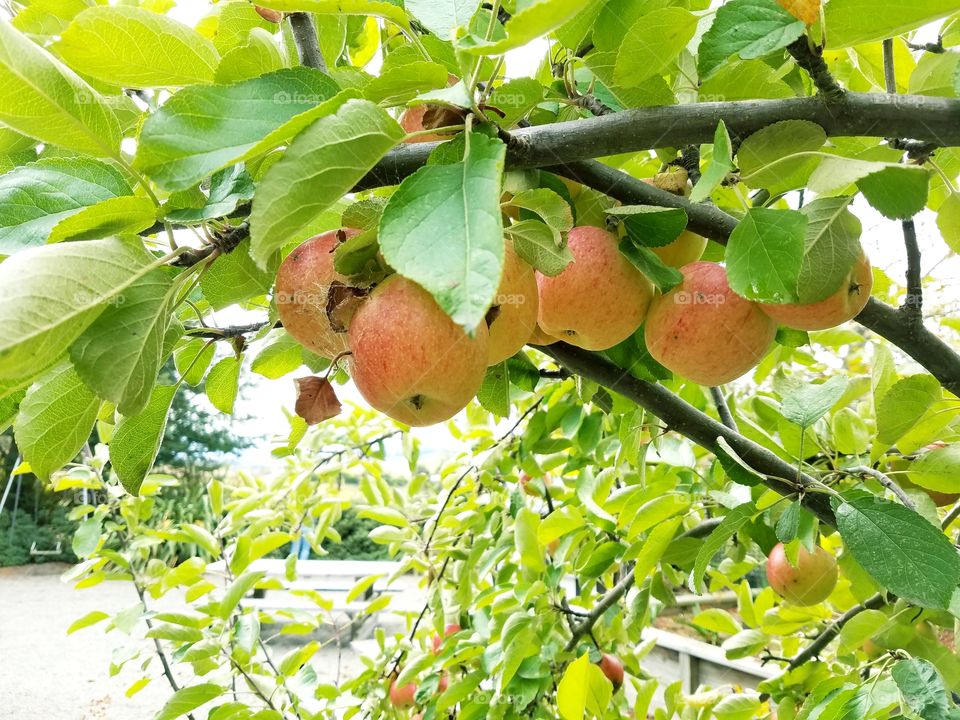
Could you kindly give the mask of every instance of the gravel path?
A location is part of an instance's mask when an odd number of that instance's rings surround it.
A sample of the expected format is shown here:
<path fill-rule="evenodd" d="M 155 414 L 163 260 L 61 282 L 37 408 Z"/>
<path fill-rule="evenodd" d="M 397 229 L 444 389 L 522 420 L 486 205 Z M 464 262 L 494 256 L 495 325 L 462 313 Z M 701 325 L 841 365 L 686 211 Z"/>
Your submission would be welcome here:
<path fill-rule="evenodd" d="M 0 568 L 0 720 L 151 720 L 171 695 L 170 687 L 160 673 L 159 663 L 154 659 L 148 671 L 156 679 L 130 699 L 125 696 L 126 690 L 141 677 L 139 671 L 140 661 L 131 662 L 115 677 L 110 677 L 109 668 L 115 648 L 129 642 L 129 638 L 116 630 L 104 634 L 105 622 L 66 636 L 66 631 L 75 620 L 95 609 L 110 613 L 138 604 L 136 593 L 129 583 L 102 583 L 89 589 L 75 590 L 72 585 L 61 582 L 60 575 L 70 566 L 58 564 Z M 337 664 L 336 649 L 332 647 L 316 655 L 312 664 L 323 682 L 334 682 Z M 342 657 L 344 678 L 360 670 L 361 662 L 356 654 L 345 650 Z M 272 654 L 280 658 L 290 647 L 279 647 Z M 146 642 L 145 647 L 152 653 L 152 645 Z"/>

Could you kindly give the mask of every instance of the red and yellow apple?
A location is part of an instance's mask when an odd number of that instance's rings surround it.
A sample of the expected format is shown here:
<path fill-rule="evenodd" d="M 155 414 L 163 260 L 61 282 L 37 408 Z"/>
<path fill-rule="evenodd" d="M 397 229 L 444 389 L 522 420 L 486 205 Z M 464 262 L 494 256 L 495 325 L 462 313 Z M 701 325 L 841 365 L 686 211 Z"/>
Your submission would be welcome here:
<path fill-rule="evenodd" d="M 559 338 L 552 337 L 546 333 L 537 325 L 528 341 L 528 344 L 532 345 L 547 346 L 559 342 Z"/>
<path fill-rule="evenodd" d="M 358 234 L 358 230 L 344 228 L 323 233 L 306 241 L 293 250 L 281 263 L 276 278 L 275 297 L 279 318 L 287 332 L 304 347 L 323 357 L 332 358 L 348 349 L 346 329 L 333 327 L 328 313 L 330 288 L 335 282 L 349 287 L 352 280 L 336 272 L 334 265 L 334 253 L 338 246 L 348 238 Z"/>
<path fill-rule="evenodd" d="M 801 606 L 811 606 L 824 601 L 831 593 L 837 584 L 838 576 L 838 566 L 834 556 L 818 545 L 812 553 L 801 547 L 798 554 L 796 567 L 792 565 L 787 557 L 783 544 L 779 543 L 773 549 L 768 557 L 766 570 L 769 583 L 775 592 L 790 603 Z"/>
<path fill-rule="evenodd" d="M 776 335 L 776 323 L 759 309 L 757 305 L 738 296 L 729 287 L 726 271 L 720 264 L 700 261 L 682 267 L 683 280 L 679 285 L 654 299 L 645 323 L 645 340 L 651 356 L 674 373 L 701 385 L 714 386 L 729 382 L 743 375 L 757 364 L 767 351 Z"/>
<path fill-rule="evenodd" d="M 622 661 L 615 656 L 607 653 L 603 653 L 598 664 L 601 670 L 607 678 L 612 684 L 615 693 L 622 685 L 624 680 L 624 667 Z"/>
<path fill-rule="evenodd" d="M 707 239 L 688 230 L 684 230 L 675 240 L 665 246 L 650 248 L 660 259 L 665 265 L 676 268 L 680 268 L 691 263 L 698 261 L 702 256 L 707 244 Z"/>
<path fill-rule="evenodd" d="M 416 426 L 430 425 L 449 419 L 465 407 L 478 391 L 486 373 L 488 354 L 488 332 L 485 323 L 480 323 L 472 338 L 444 312 L 429 293 L 411 280 L 395 274 L 378 285 L 353 316 L 348 332 L 349 346 L 352 352 L 352 377 L 360 393 L 372 407 L 405 424 Z"/>
<path fill-rule="evenodd" d="M 432 636 L 432 643 L 433 651 L 435 655 L 439 654 L 443 643 L 444 638 L 454 635 L 462 629 L 460 625 L 455 623 L 445 625 L 443 637 L 436 633 Z"/>
<path fill-rule="evenodd" d="M 574 259 L 562 272 L 553 277 L 537 273 L 536 277 L 539 290 L 539 328 L 547 334 L 587 350 L 605 350 L 630 337 L 644 321 L 653 293 L 653 285 L 619 250 L 617 238 L 599 227 L 579 226 L 568 232 L 568 247 Z"/>
<path fill-rule="evenodd" d="M 809 331 L 822 330 L 838 326 L 856 317 L 863 309 L 869 300 L 873 283 L 871 265 L 866 255 L 862 253 L 839 288 L 831 295 L 822 301 L 806 304 L 758 304 L 762 311 L 782 325 L 793 329 Z"/>
<path fill-rule="evenodd" d="M 488 364 L 493 365 L 499 363 L 517 353 L 528 341 L 537 328 L 537 320 L 539 303 L 537 283 L 534 269 L 517 255 L 510 243 L 506 243 L 503 271 L 492 310 L 493 320 L 489 323 Z"/>
<path fill-rule="evenodd" d="M 390 702 L 394 707 L 401 708 L 407 708 L 412 707 L 415 703 L 415 697 L 418 686 L 414 683 L 409 683 L 399 687 L 394 679 L 390 684 L 389 693 L 389 698 Z"/>

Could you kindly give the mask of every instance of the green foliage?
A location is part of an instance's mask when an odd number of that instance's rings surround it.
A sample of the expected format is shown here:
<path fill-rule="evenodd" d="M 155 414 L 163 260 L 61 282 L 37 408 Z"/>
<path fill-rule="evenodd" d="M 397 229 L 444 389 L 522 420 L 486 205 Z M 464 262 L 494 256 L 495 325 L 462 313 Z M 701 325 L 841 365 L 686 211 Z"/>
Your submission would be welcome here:
<path fill-rule="evenodd" d="M 556 277 L 574 260 L 566 238 L 576 224 L 615 232 L 621 253 L 663 293 L 682 277 L 661 254 L 695 230 L 712 238 L 705 257 L 724 264 L 731 291 L 750 301 L 809 305 L 832 299 L 878 228 L 934 212 L 944 245 L 922 221 L 923 270 L 960 245 L 959 154 L 951 145 L 960 87 L 956 1 L 759 0 L 519 0 L 485 5 L 473 0 L 277 0 L 221 2 L 193 25 L 174 19 L 170 2 L 37 2 L 11 4 L 11 20 L 0 20 L 0 422 L 3 474 L 23 455 L 21 508 L 0 514 L 0 564 L 52 559 L 28 553 L 61 544 L 71 583 L 132 582 L 143 604 L 77 619 L 69 632 L 118 631 L 130 640 L 108 670 L 131 675 L 130 694 L 162 678 L 155 654 L 185 681 L 154 714 L 160 720 L 290 720 L 395 717 L 388 685 L 413 683 L 414 709 L 425 718 L 735 720 L 776 716 L 783 720 L 955 719 L 960 663 L 946 636 L 960 615 L 960 570 L 951 505 L 960 494 L 957 313 L 935 277 L 923 277 L 924 317 L 915 285 L 885 274 L 893 242 L 874 261 L 874 301 L 862 317 L 884 340 L 845 327 L 808 333 L 783 328 L 750 377 L 708 392 L 652 360 L 642 328 L 601 354 L 529 347 L 488 369 L 472 403 L 446 425 L 421 434 L 349 402 L 343 414 L 313 428 L 295 402 L 290 377 L 326 373 L 336 389 L 350 378 L 351 359 L 319 358 L 299 345 L 293 323 L 278 329 L 277 267 L 302 240 L 345 225 L 362 231 L 332 253 L 337 280 L 307 278 L 306 305 L 340 331 L 371 286 L 395 271 L 424 287 L 450 318 L 472 333 L 517 301 L 502 294 L 505 242 L 538 273 Z M 733 661 L 758 657 L 782 671 L 756 688 L 664 686 L 651 672 L 646 629 L 669 618 Z M 806 608 L 787 604 L 763 580 L 767 554 L 780 541 L 790 562 L 818 545 L 839 560 L 840 579 L 828 599 Z M 322 644 L 306 636 L 350 616 L 353 623 L 394 610 L 406 625 L 377 631 L 369 659 L 334 685 L 323 676 Z M 254 442 L 229 421 L 250 378 L 265 386 L 289 423 L 256 428 L 275 461 L 266 469 L 237 467 L 237 452 Z M 330 588 L 299 566 L 289 544 L 300 537 L 323 560 L 392 560 L 394 570 Z M 550 48 L 529 78 L 504 73 L 503 54 L 525 46 L 530 53 Z M 903 43 L 926 23 L 941 21 L 942 45 L 925 54 Z M 617 692 L 598 664 L 600 653 L 616 654 L 626 667 L 626 688 Z M 736 604 L 684 610 L 688 594 L 722 593 Z M 270 624 L 298 642 L 281 658 L 267 642 Z M 588 310 L 609 279 L 599 277 L 574 300 Z M 894 142 L 906 129 L 939 147 Z M 736 343 L 740 326 L 704 328 Z M 434 652 L 433 634 L 460 625 Z M 695 291 L 676 303 L 718 302 Z M 263 8 L 297 14 L 272 23 Z M 426 337 L 422 354 L 403 361 L 429 366 Z M 854 117 L 859 106 L 877 108 L 877 118 Z M 889 80 L 908 96 L 887 98 Z"/>

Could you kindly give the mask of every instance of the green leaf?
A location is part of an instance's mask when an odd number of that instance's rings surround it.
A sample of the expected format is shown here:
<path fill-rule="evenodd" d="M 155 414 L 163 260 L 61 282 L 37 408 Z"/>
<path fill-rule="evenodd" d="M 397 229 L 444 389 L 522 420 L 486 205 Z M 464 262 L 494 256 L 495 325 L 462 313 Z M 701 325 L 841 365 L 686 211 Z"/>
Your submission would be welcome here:
<path fill-rule="evenodd" d="M 909 81 L 909 94 L 949 97 L 956 97 L 956 79 L 960 70 L 960 53 L 954 52 L 946 52 L 941 54 L 933 53 L 925 53 L 921 56 L 916 68 L 910 76 Z"/>
<path fill-rule="evenodd" d="M 807 218 L 803 260 L 798 278 L 797 294 L 800 302 L 804 304 L 818 302 L 832 295 L 841 285 L 862 252 L 859 240 L 862 230 L 861 222 L 848 208 L 854 198 L 846 197 L 818 198 L 804 206 L 801 211 Z"/>
<path fill-rule="evenodd" d="M 273 333 L 270 341 L 257 355 L 251 364 L 252 371 L 270 379 L 277 379 L 297 370 L 303 363 L 303 348 L 286 331 L 278 330 Z"/>
<path fill-rule="evenodd" d="M 567 505 L 557 509 L 544 518 L 540 525 L 538 532 L 538 538 L 540 543 L 545 546 L 553 541 L 582 527 L 586 521 L 582 514 L 575 506 Z"/>
<path fill-rule="evenodd" d="M 188 341 L 185 345 L 174 353 L 174 360 L 176 369 L 186 383 L 193 386 L 199 385 L 214 356 L 216 348 L 215 344 L 201 339 L 194 339 Z"/>
<path fill-rule="evenodd" d="M 696 626 L 707 630 L 711 632 L 730 635 L 734 635 L 740 631 L 741 627 L 737 622 L 728 612 L 718 608 L 712 608 L 699 613 L 693 618 L 692 623 Z"/>
<path fill-rule="evenodd" d="M 231 85 L 189 87 L 176 93 L 156 111 L 148 115 L 141 130 L 135 165 L 168 191 L 187 189 L 215 171 L 264 153 L 286 143 L 310 123 L 335 109 L 339 103 L 325 103 L 337 93 L 337 85 L 326 75 L 309 67 L 282 70 Z"/>
<path fill-rule="evenodd" d="M 94 205 L 81 209 L 58 223 L 53 229 L 47 241 L 51 243 L 61 242 L 65 240 L 79 240 L 103 238 L 112 235 L 135 234 L 152 226 L 157 218 L 157 210 L 152 200 L 144 197 L 124 196 L 104 200 Z"/>
<path fill-rule="evenodd" d="M 682 522 L 682 518 L 674 517 L 659 524 L 651 530 L 640 549 L 635 560 L 633 571 L 638 585 L 642 583 L 653 571 L 671 544 Z"/>
<path fill-rule="evenodd" d="M 573 256 L 566 244 L 558 245 L 555 240 L 554 231 L 544 223 L 536 220 L 522 220 L 504 228 L 505 234 L 512 239 L 516 253 L 522 259 L 544 275 L 556 276 L 573 261 Z"/>
<path fill-rule="evenodd" d="M 163 436 L 170 407 L 177 389 L 176 385 L 161 385 L 154 388 L 148 403 L 144 410 L 136 415 L 123 417 L 118 423 L 109 445 L 111 465 L 124 488 L 132 495 L 137 495 L 145 477 L 152 467 L 157 455 Z"/>
<path fill-rule="evenodd" d="M 783 543 L 788 543 L 793 541 L 797 537 L 799 530 L 800 511 L 801 507 L 798 502 L 792 502 L 785 509 L 777 521 L 775 528 L 776 535 L 778 540 Z"/>
<path fill-rule="evenodd" d="M 169 17 L 136 7 L 122 6 L 100 6 L 90 8 L 79 14 L 64 32 L 55 46 L 56 53 L 79 72 L 111 84 L 136 87 L 170 87 L 212 82 L 220 58 L 212 43 L 195 30 Z"/>
<path fill-rule="evenodd" d="M 750 300 L 783 303 L 797 302 L 797 284 L 803 257 L 807 218 L 799 211 L 751 208 L 732 233 L 727 246 L 726 259 L 728 278 L 731 289 L 739 295 Z"/>
<path fill-rule="evenodd" d="M 450 40 L 452 30 L 458 27 L 467 25 L 478 7 L 478 0 L 407 0 L 404 4 L 405 9 L 415 17 L 429 30 L 443 40 Z"/>
<path fill-rule="evenodd" d="M 100 543 L 102 531 L 102 519 L 97 517 L 89 517 L 80 523 L 75 532 L 72 542 L 72 550 L 77 557 L 83 559 L 87 558 L 93 554 L 97 549 Z"/>
<path fill-rule="evenodd" d="M 363 89 L 363 97 L 372 102 L 385 105 L 394 105 L 406 103 L 422 93 L 432 90 L 446 88 L 449 74 L 446 67 L 437 63 L 425 61 L 417 61 L 387 69 L 368 83 Z"/>
<path fill-rule="evenodd" d="M 311 225 L 319 215 L 351 189 L 404 135 L 402 128 L 383 110 L 367 101 L 350 99 L 334 113 L 316 121 L 294 139 L 281 159 L 269 169 L 259 185 L 250 218 L 252 238 L 252 257 L 264 268 L 271 255 L 286 243 L 310 236 Z"/>
<path fill-rule="evenodd" d="M 217 610 L 218 616 L 222 619 L 227 619 L 237 607 L 241 601 L 266 574 L 262 571 L 247 571 L 236 577 L 227 588 Z"/>
<path fill-rule="evenodd" d="M 150 271 L 154 258 L 147 253 L 139 239 L 110 239 L 47 245 L 18 253 L 0 264 L 0 327 L 5 328 L 0 340 L 0 379 L 17 379 L 41 371 L 52 364 L 95 320 L 107 307 L 109 303 Z"/>
<path fill-rule="evenodd" d="M 543 98 L 544 90 L 543 86 L 533 78 L 518 78 L 509 81 L 493 90 L 488 99 L 488 104 L 502 111 L 505 116 L 498 121 L 504 128 L 510 128 L 523 118 L 539 104 Z"/>
<path fill-rule="evenodd" d="M 665 265 L 661 259 L 649 248 L 644 246 L 639 246 L 630 238 L 624 238 L 619 245 L 620 252 L 639 270 L 656 285 L 660 292 L 665 293 L 683 281 L 683 275 L 678 269 Z"/>
<path fill-rule="evenodd" d="M 223 413 L 232 414 L 238 390 L 241 363 L 236 357 L 230 356 L 219 361 L 210 371 L 206 379 L 205 386 L 206 393 L 212 405 Z"/>
<path fill-rule="evenodd" d="M 691 578 L 691 586 L 701 595 L 704 591 L 703 578 L 708 565 L 715 555 L 723 548 L 727 541 L 743 527 L 752 520 L 757 511 L 755 506 L 751 501 L 737 506 L 730 511 L 706 539 L 698 552 Z"/>
<path fill-rule="evenodd" d="M 930 172 L 921 166 L 868 161 L 842 157 L 823 159 L 809 179 L 808 188 L 819 195 L 833 195 L 845 190 L 855 183 L 872 206 L 891 219 L 907 219 L 924 209 L 928 196 Z"/>
<path fill-rule="evenodd" d="M 641 16 L 632 26 L 624 38 L 617 55 L 614 72 L 614 81 L 621 87 L 635 87 L 654 75 L 660 75 L 667 71 L 694 36 L 698 22 L 697 17 L 685 9 L 674 7 L 668 7 L 654 10 Z"/>
<path fill-rule="evenodd" d="M 180 689 L 170 698 L 153 720 L 175 720 L 193 711 L 210 701 L 224 694 L 224 689 L 218 685 L 211 683 L 207 683 Z"/>
<path fill-rule="evenodd" d="M 872 206 L 889 219 L 908 220 L 925 209 L 929 191 L 930 171 L 922 167 L 910 165 L 899 165 L 889 167 L 860 179 L 857 184 L 864 196 Z"/>
<path fill-rule="evenodd" d="M 766 189 L 775 194 L 803 186 L 819 159 L 806 156 L 784 160 L 789 156 L 799 153 L 818 151 L 825 145 L 827 138 L 823 129 L 814 122 L 800 120 L 788 120 L 772 124 L 746 138 L 740 146 L 737 155 L 742 178 L 752 187 Z"/>
<path fill-rule="evenodd" d="M 948 445 L 947 447 L 935 449 L 923 454 L 909 466 L 909 478 L 912 483 L 929 490 L 946 493 L 960 493 L 960 445 Z"/>
<path fill-rule="evenodd" d="M 960 193 L 951 193 L 939 208 L 937 219 L 937 225 L 945 242 L 954 253 L 960 252 Z"/>
<path fill-rule="evenodd" d="M 722 119 L 718 125 L 715 133 L 712 158 L 690 195 L 690 201 L 694 203 L 703 202 L 718 188 L 729 173 L 736 168 L 732 158 L 732 146 L 728 131 Z"/>
<path fill-rule="evenodd" d="M 716 457 L 724 471 L 733 482 L 749 487 L 756 486 L 764 481 L 764 477 L 748 465 L 733 449 L 725 438 L 718 437 L 717 442 Z"/>
<path fill-rule="evenodd" d="M 499 417 L 508 417 L 511 409 L 509 388 L 510 384 L 508 367 L 505 361 L 488 368 L 486 374 L 476 397 L 481 406 L 489 412 Z"/>
<path fill-rule="evenodd" d="M 541 522 L 539 514 L 528 508 L 523 507 L 519 512 L 516 518 L 514 529 L 515 545 L 519 554 L 522 566 L 533 573 L 541 573 L 545 570 L 544 552 L 538 540 L 539 527 Z"/>
<path fill-rule="evenodd" d="M 848 47 L 900 35 L 957 11 L 957 3 L 953 0 L 912 0 L 908 2 L 894 3 L 883 0 L 831 0 L 826 6 L 825 11 L 828 45 L 830 49 Z"/>
<path fill-rule="evenodd" d="M 458 47 L 471 54 L 484 55 L 500 55 L 510 50 L 520 47 L 541 36 L 559 27 L 579 13 L 584 8 L 584 0 L 529 0 L 520 5 L 505 26 L 506 36 L 496 40 L 488 41 L 474 35 L 468 35 L 459 39 Z"/>
<path fill-rule="evenodd" d="M 502 269 L 504 253 L 503 231 L 499 202 L 506 147 L 500 140 L 475 133 L 470 136 L 467 151 L 462 162 L 448 165 L 427 165 L 404 180 L 388 202 L 380 221 L 379 238 L 381 250 L 387 262 L 401 274 L 413 280 L 430 292 L 448 315 L 470 332 L 481 322 L 496 294 Z"/>
<path fill-rule="evenodd" d="M 165 213 L 165 218 L 173 222 L 188 223 L 227 216 L 234 212 L 241 202 L 251 200 L 254 194 L 254 182 L 241 163 L 215 173 L 211 178 L 209 195 L 201 207 L 178 208 Z"/>
<path fill-rule="evenodd" d="M 924 720 L 946 720 L 960 716 L 950 701 L 943 679 L 933 664 L 921 658 L 911 658 L 897 663 L 891 670 L 891 674 L 899 689 L 903 703 Z"/>
<path fill-rule="evenodd" d="M 22 249 L 45 244 L 58 223 L 85 208 L 118 196 L 131 194 L 131 189 L 121 173 L 111 165 L 88 158 L 54 158 L 43 159 L 17 168 L 0 177 L 0 255 L 10 255 Z"/>
<path fill-rule="evenodd" d="M 548 188 L 536 188 L 517 192 L 510 201 L 510 205 L 528 210 L 541 218 L 553 232 L 555 244 L 560 247 L 563 243 L 563 234 L 569 232 L 574 226 L 572 211 L 569 204 L 558 194 Z"/>
<path fill-rule="evenodd" d="M 167 268 L 158 268 L 145 275 L 115 298 L 103 313 L 87 328 L 70 348 L 70 356 L 80 376 L 99 396 L 116 404 L 119 412 L 125 415 L 135 415 L 143 410 L 150 398 L 160 366 L 165 361 L 164 346 L 165 335 L 172 324 L 177 288 Z"/>
<path fill-rule="evenodd" d="M 839 531 L 854 559 L 876 580 L 890 591 L 908 602 L 934 609 L 948 609 L 954 591 L 960 581 L 960 557 L 953 546 L 940 529 L 909 508 L 873 495 L 852 498 L 838 503 L 835 509 Z"/>
<path fill-rule="evenodd" d="M 276 275 L 276 269 L 279 263 L 279 258 L 275 257 L 268 262 L 265 270 L 257 266 L 250 254 L 250 240 L 244 240 L 230 253 L 217 258 L 201 279 L 201 288 L 206 298 L 214 309 L 222 309 L 232 305 L 266 293 L 270 288 Z"/>
<path fill-rule="evenodd" d="M 885 393 L 876 410 L 877 432 L 877 440 L 888 446 L 892 445 L 918 422 L 932 405 L 942 398 L 941 386 L 935 378 L 929 375 L 915 375 L 898 381 Z"/>
<path fill-rule="evenodd" d="M 598 666 L 590 662 L 589 655 L 586 653 L 567 666 L 557 688 L 557 705 L 562 720 L 582 720 L 593 717 L 604 717 L 612 697 L 612 685 Z"/>
<path fill-rule="evenodd" d="M 65 634 L 70 635 L 77 631 L 94 625 L 110 617 L 107 613 L 100 611 L 91 611 L 72 623 Z"/>
<path fill-rule="evenodd" d="M 661 247 L 668 245 L 680 236 L 688 222 L 688 216 L 682 208 L 672 208 L 644 205 L 630 205 L 608 208 L 607 214 L 622 219 L 627 235 L 636 246 Z"/>
<path fill-rule="evenodd" d="M 90 437 L 101 402 L 82 381 L 74 368 L 68 363 L 63 363 L 39 379 L 29 390 L 21 403 L 14 425 L 14 433 L 19 450 L 39 478 L 46 480 L 52 472 L 58 470 L 76 457 Z"/>
<path fill-rule="evenodd" d="M 214 81 L 218 84 L 227 84 L 255 78 L 266 73 L 280 70 L 285 67 L 285 60 L 270 31 L 255 26 L 250 31 L 245 44 L 232 49 L 222 57 L 216 71 Z"/>
<path fill-rule="evenodd" d="M 0 122 L 38 140 L 99 157 L 119 157 L 121 136 L 120 125 L 105 98 L 48 52 L 17 31 L 5 20 L 0 19 Z"/>
<path fill-rule="evenodd" d="M 802 384 L 798 386 L 783 398 L 781 410 L 784 417 L 791 422 L 803 428 L 810 427 L 836 404 L 843 395 L 848 385 L 848 377 L 841 375 L 836 375 L 819 384 Z"/>
<path fill-rule="evenodd" d="M 803 22 L 795 18 L 774 0 L 732 0 L 718 9 L 713 24 L 703 37 L 698 52 L 698 66 L 701 79 L 706 79 L 718 69 L 726 59 L 735 54 L 744 59 L 759 58 L 784 48 L 803 34 L 806 28 Z"/>

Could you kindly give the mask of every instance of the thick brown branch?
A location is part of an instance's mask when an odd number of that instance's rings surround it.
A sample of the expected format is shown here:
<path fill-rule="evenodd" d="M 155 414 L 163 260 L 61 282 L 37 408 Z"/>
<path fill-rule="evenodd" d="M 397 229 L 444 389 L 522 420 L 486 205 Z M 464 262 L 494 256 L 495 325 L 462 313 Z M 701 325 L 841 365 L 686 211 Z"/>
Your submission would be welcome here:
<path fill-rule="evenodd" d="M 671 146 L 678 147 L 711 143 L 719 121 L 723 119 L 732 136 L 742 139 L 763 128 L 783 120 L 806 120 L 820 125 L 829 136 L 896 137 L 925 141 L 941 146 L 960 145 L 960 103 L 958 99 L 904 95 L 846 93 L 841 100 L 825 103 L 821 97 L 688 104 L 630 109 L 605 116 L 512 130 L 514 145 L 508 151 L 507 164 L 512 167 L 544 167 L 573 161 Z M 423 165 L 436 143 L 418 143 L 400 147 L 388 153 L 355 188 L 360 189 L 396 184 Z"/>
<path fill-rule="evenodd" d="M 714 453 L 719 449 L 718 439 L 723 438 L 744 462 L 766 478 L 765 484 L 782 495 L 792 497 L 803 491 L 803 505 L 826 524 L 835 527 L 836 521 L 827 496 L 814 490 L 815 480 L 802 472 L 798 477 L 796 468 L 773 453 L 713 419 L 662 386 L 638 379 L 598 355 L 561 343 L 557 343 L 540 349 L 574 372 L 630 399 L 662 420 L 668 427 Z"/>

